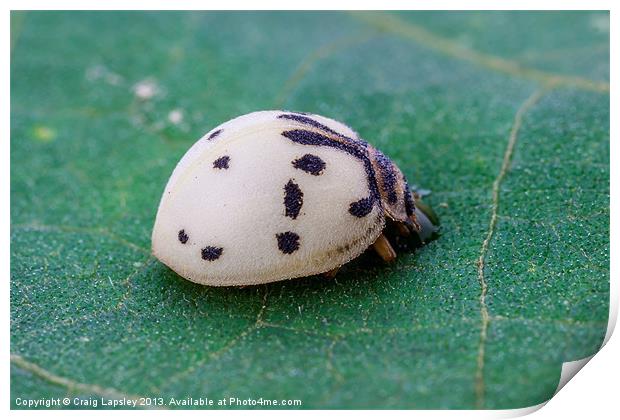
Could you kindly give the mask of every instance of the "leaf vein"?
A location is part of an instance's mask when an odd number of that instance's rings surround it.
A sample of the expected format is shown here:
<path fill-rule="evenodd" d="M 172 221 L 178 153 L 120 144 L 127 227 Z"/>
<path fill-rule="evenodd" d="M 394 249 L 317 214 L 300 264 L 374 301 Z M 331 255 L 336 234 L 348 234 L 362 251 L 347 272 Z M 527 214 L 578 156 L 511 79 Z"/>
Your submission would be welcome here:
<path fill-rule="evenodd" d="M 484 275 L 485 262 L 489 247 L 490 242 L 495 232 L 497 226 L 501 184 L 507 173 L 510 167 L 514 150 L 522 123 L 524 114 L 539 101 L 544 94 L 546 90 L 537 90 L 529 96 L 516 112 L 500 170 L 492 186 L 492 202 L 491 215 L 486 236 L 482 243 L 477 263 L 477 274 L 481 289 L 479 300 L 481 321 L 479 342 L 477 358 L 477 366 L 475 376 L 475 385 L 476 405 L 479 409 L 484 407 L 485 390 L 484 375 L 485 348 L 487 336 L 488 327 L 490 319 L 486 302 L 487 290 L 488 286 Z"/>
<path fill-rule="evenodd" d="M 429 31 L 423 27 L 403 20 L 396 16 L 385 14 L 353 12 L 354 17 L 384 31 L 389 32 L 450 57 L 463 60 L 484 68 L 512 76 L 531 80 L 548 87 L 559 86 L 565 86 L 583 90 L 604 93 L 609 93 L 610 87 L 609 82 L 592 80 L 578 76 L 557 74 L 523 66 L 516 61 L 485 53 L 468 48 L 449 38 L 444 37 Z"/>
<path fill-rule="evenodd" d="M 276 108 L 282 108 L 290 95 L 303 80 L 306 75 L 318 61 L 325 59 L 343 49 L 350 46 L 366 42 L 377 35 L 373 32 L 360 35 L 340 37 L 334 41 L 319 47 L 303 59 L 294 72 L 284 84 L 283 88 L 277 95 L 275 100 Z"/>
<path fill-rule="evenodd" d="M 75 391 L 93 394 L 106 398 L 117 399 L 130 399 L 134 400 L 142 398 L 141 396 L 131 395 L 113 388 L 108 388 L 95 384 L 90 384 L 78 382 L 68 378 L 57 375 L 32 362 L 28 361 L 21 356 L 16 354 L 10 354 L 10 362 L 19 368 L 28 372 L 50 383 L 61 386 L 67 389 L 71 392 Z"/>

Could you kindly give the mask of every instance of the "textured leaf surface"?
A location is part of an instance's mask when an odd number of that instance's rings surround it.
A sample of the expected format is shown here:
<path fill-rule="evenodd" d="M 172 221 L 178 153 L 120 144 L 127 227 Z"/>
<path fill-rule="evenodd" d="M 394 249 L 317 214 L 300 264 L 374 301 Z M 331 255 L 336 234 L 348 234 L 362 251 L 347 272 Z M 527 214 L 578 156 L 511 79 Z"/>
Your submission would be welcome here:
<path fill-rule="evenodd" d="M 537 404 L 551 397 L 557 385 L 562 362 L 591 355 L 599 348 L 606 330 L 609 288 L 609 19 L 606 13 L 129 13 L 48 13 L 12 14 L 11 113 L 11 314 L 12 400 L 70 395 L 301 399 L 305 408 L 514 408 Z M 202 287 L 183 280 L 150 256 L 150 233 L 163 186 L 179 158 L 196 139 L 219 123 L 249 111 L 280 108 L 318 113 L 349 123 L 366 139 L 391 156 L 413 183 L 434 192 L 428 199 L 442 219 L 442 237 L 416 253 L 403 253 L 393 265 L 385 266 L 371 253 L 344 267 L 335 281 L 316 277 L 242 289 Z"/>

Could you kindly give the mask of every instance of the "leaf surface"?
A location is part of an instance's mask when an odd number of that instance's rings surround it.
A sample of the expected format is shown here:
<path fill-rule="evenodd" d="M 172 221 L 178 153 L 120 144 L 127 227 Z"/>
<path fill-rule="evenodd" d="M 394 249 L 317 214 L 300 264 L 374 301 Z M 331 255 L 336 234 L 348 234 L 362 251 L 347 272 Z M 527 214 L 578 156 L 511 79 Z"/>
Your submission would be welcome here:
<path fill-rule="evenodd" d="M 554 395 L 563 362 L 592 355 L 601 345 L 607 326 L 609 288 L 609 14 L 580 12 L 498 13 L 246 13 L 29 12 L 12 14 L 11 107 L 11 307 L 12 399 L 69 396 L 134 396 L 301 399 L 305 408 L 516 408 L 540 403 Z M 335 281 L 316 277 L 248 288 L 209 288 L 187 282 L 150 256 L 150 234 L 162 190 L 176 163 L 193 142 L 216 125 L 238 115 L 261 109 L 287 109 L 317 113 L 346 122 L 395 161 L 413 184 L 434 191 L 427 199 L 442 220 L 442 237 L 415 253 L 401 253 L 394 264 L 386 266 L 370 253 L 343 267 Z"/>

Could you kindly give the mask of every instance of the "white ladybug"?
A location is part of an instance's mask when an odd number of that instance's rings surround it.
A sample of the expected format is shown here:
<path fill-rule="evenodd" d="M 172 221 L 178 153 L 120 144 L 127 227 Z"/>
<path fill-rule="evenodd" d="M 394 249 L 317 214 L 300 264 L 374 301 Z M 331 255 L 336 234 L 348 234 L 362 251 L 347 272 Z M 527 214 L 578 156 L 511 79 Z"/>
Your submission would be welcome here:
<path fill-rule="evenodd" d="M 382 153 L 359 138 L 357 134 L 344 124 L 322 116 L 282 111 L 260 111 L 241 116 L 222 124 L 195 143 L 179 162 L 168 182 L 160 203 L 152 235 L 153 254 L 161 261 L 186 279 L 198 283 L 216 286 L 247 285 L 265 283 L 323 273 L 334 275 L 338 268 L 372 246 L 385 261 L 392 261 L 397 255 L 383 233 L 386 224 L 395 225 L 401 234 L 416 233 L 422 243 L 436 231 L 436 219 L 431 210 L 421 212 L 402 172 Z"/>

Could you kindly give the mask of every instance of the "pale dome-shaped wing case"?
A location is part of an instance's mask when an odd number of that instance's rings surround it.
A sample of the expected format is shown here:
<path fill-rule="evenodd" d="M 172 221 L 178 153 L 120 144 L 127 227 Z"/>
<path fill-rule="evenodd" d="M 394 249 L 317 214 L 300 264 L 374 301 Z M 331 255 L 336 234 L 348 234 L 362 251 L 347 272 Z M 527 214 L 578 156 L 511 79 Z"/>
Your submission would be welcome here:
<path fill-rule="evenodd" d="M 403 175 L 386 157 L 362 140 L 346 125 L 322 116 L 282 111 L 261 111 L 238 117 L 215 128 L 192 146 L 177 165 L 166 186 L 157 214 L 152 237 L 153 252 L 156 257 L 186 279 L 202 284 L 222 286 L 259 284 L 332 271 L 360 254 L 372 244 L 386 260 L 393 251 L 382 234 L 387 218 L 407 225 L 409 229 L 420 230 L 414 202 Z"/>

